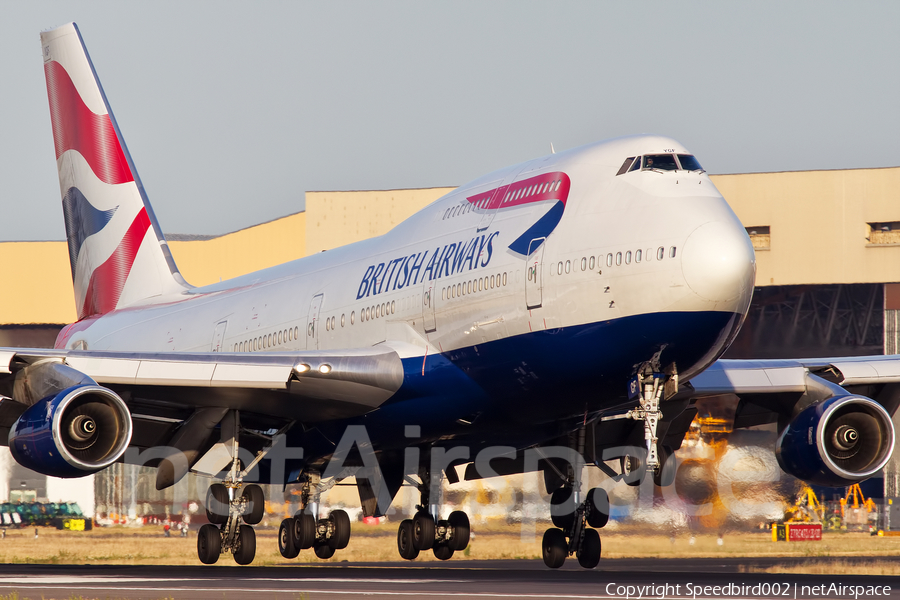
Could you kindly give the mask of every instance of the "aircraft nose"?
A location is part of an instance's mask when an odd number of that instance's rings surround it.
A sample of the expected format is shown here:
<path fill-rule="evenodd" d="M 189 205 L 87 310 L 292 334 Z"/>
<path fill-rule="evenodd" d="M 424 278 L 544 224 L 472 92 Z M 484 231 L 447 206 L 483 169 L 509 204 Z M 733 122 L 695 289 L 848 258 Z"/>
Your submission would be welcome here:
<path fill-rule="evenodd" d="M 755 282 L 756 263 L 753 247 L 744 229 L 738 224 L 715 221 L 706 223 L 690 234 L 684 246 L 682 261 L 683 275 L 688 286 L 700 297 L 713 302 L 734 302 L 749 297 Z"/>

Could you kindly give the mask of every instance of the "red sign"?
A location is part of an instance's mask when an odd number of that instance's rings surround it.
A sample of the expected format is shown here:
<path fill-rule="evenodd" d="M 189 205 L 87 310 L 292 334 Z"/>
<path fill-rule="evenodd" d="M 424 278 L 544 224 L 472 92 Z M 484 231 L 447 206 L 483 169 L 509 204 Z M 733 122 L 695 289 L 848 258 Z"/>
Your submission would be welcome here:
<path fill-rule="evenodd" d="M 822 537 L 822 528 L 821 524 L 792 524 L 787 524 L 788 534 L 788 541 L 821 541 Z"/>

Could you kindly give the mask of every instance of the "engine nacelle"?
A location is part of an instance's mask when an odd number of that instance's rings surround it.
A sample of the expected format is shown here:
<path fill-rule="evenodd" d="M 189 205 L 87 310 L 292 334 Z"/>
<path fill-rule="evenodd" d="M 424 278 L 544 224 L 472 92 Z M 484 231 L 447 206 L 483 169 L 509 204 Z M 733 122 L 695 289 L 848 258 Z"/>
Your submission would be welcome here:
<path fill-rule="evenodd" d="M 130 412 L 122 399 L 109 389 L 94 384 L 73 386 L 37 402 L 28 408 L 10 429 L 9 448 L 16 461 L 27 468 L 43 474 L 58 477 L 81 477 L 98 471 L 117 461 L 126 451 L 132 437 L 132 424 Z"/>
<path fill-rule="evenodd" d="M 869 397 L 848 395 L 832 397 L 809 406 L 797 415 L 780 436 L 776 444 L 776 457 L 781 468 L 789 474 L 809 483 L 831 487 L 851 485 L 872 476 L 889 461 L 894 445 L 894 430 L 891 417 L 883 407 Z"/>

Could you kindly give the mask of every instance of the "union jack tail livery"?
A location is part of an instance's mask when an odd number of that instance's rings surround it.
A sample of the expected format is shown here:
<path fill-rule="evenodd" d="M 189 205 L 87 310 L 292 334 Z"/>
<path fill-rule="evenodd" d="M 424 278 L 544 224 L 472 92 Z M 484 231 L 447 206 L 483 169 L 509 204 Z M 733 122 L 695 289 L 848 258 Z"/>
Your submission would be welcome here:
<path fill-rule="evenodd" d="M 78 318 L 82 319 L 184 290 L 188 287 L 178 271 L 154 215 L 76 25 L 71 23 L 41 34 L 44 65 Z"/>

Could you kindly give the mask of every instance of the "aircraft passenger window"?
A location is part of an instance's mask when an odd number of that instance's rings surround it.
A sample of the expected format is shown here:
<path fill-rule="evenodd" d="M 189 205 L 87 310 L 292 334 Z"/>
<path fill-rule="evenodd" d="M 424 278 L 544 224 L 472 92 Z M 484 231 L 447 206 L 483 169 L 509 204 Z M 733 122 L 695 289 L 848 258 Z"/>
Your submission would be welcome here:
<path fill-rule="evenodd" d="M 606 263 L 608 267 L 611 267 L 613 263 L 613 256 L 610 252 L 607 256 Z"/>
<path fill-rule="evenodd" d="M 442 291 L 442 300 L 446 300 L 446 288 L 443 288 Z"/>
<path fill-rule="evenodd" d="M 581 261 L 581 269 L 582 271 L 586 270 L 587 266 L 587 261 L 586 257 L 583 257 Z"/>
<path fill-rule="evenodd" d="M 642 158 L 644 157 L 637 157 L 637 158 L 634 162 L 629 170 L 629 172 L 638 170 L 641 168 Z"/>
<path fill-rule="evenodd" d="M 682 169 L 684 170 L 705 172 L 697 160 L 693 155 L 679 154 L 678 153 L 677 157 Z"/>
<path fill-rule="evenodd" d="M 647 155 L 643 157 L 643 170 L 650 170 L 673 171 L 678 169 L 678 165 L 673 154 L 656 154 L 654 155 Z"/>
<path fill-rule="evenodd" d="M 558 191 L 562 181 L 561 179 L 559 180 L 558 180 L 555 187 L 553 191 Z"/>
<path fill-rule="evenodd" d="M 282 339 L 281 332 L 279 332 L 278 335 L 278 344 L 280 345 L 282 343 Z"/>
<path fill-rule="evenodd" d="M 592 270 L 595 268 L 595 257 L 591 255 L 589 265 L 589 269 Z"/>
<path fill-rule="evenodd" d="M 395 311 L 396 306 L 395 301 L 391 301 L 391 306 L 390 313 L 394 315 Z"/>
<path fill-rule="evenodd" d="M 341 319 L 341 326 L 342 328 L 345 327 L 345 314 L 342 314 Z"/>
<path fill-rule="evenodd" d="M 299 327 L 297 326 L 295 326 L 294 331 L 294 339 L 299 339 Z"/>
<path fill-rule="evenodd" d="M 635 157 L 627 157 L 620 168 L 616 174 L 617 176 L 622 174 L 627 173 L 633 162 Z"/>
<path fill-rule="evenodd" d="M 670 258 L 675 258 L 676 256 L 676 247 L 674 246 L 673 245 L 670 249 Z"/>
<path fill-rule="evenodd" d="M 375 307 L 375 316 L 376 318 L 380 318 L 382 315 L 381 305 Z"/>
<path fill-rule="evenodd" d="M 504 287 L 507 283 L 507 274 L 504 272 L 502 275 L 502 284 Z"/>
<path fill-rule="evenodd" d="M 326 319 L 326 331 L 329 331 L 330 329 L 330 320 L 328 319 Z"/>
<path fill-rule="evenodd" d="M 251 345 L 250 344 L 250 349 L 251 351 L 255 350 L 256 344 L 254 339 Z"/>
<path fill-rule="evenodd" d="M 635 253 L 635 262 L 637 263 L 641 262 L 642 254 L 642 250 L 638 249 Z"/>
<path fill-rule="evenodd" d="M 617 266 L 621 266 L 622 262 L 622 253 L 620 252 L 619 251 L 616 255 L 616 264 Z"/>
<path fill-rule="evenodd" d="M 562 273 L 562 262 L 559 262 L 558 264 L 558 268 L 557 270 L 559 275 L 563 274 Z"/>
<path fill-rule="evenodd" d="M 482 291 L 484 286 L 483 285 L 483 279 L 479 278 L 477 281 L 477 285 L 478 287 L 477 291 Z"/>
<path fill-rule="evenodd" d="M 665 250 L 663 247 L 659 247 L 657 253 L 657 260 L 663 260 L 665 252 Z"/>
<path fill-rule="evenodd" d="M 272 346 L 272 334 L 268 334 L 266 340 L 267 338 L 266 347 L 268 348 Z"/>
<path fill-rule="evenodd" d="M 567 260 L 565 264 L 565 271 L 567 274 L 570 273 L 571 261 Z"/>
<path fill-rule="evenodd" d="M 630 264 L 631 262 L 632 253 L 631 251 L 627 251 L 625 255 L 625 264 Z"/>
<path fill-rule="evenodd" d="M 351 325 L 355 323 L 355 311 L 351 311 L 350 321 Z"/>

